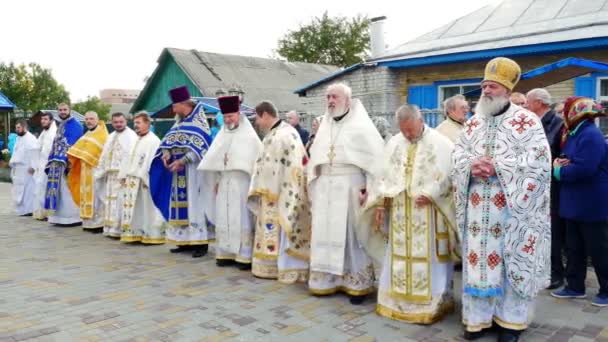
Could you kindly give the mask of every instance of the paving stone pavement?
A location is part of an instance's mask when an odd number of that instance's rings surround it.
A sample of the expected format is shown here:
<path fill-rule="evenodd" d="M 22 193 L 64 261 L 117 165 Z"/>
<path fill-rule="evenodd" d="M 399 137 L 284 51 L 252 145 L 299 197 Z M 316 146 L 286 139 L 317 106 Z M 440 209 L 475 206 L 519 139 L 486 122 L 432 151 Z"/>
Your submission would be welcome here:
<path fill-rule="evenodd" d="M 374 312 L 374 299 L 369 299 L 364 306 L 352 306 L 342 295 L 320 298 L 309 296 L 304 285 L 285 286 L 274 281 L 255 279 L 250 273 L 231 268 L 217 268 L 211 256 L 193 260 L 190 256 L 169 254 L 167 246 L 128 245 L 74 228 L 59 228 L 24 217 L 16 217 L 11 211 L 9 184 L 0 183 L 0 261 L 0 342 L 31 341 L 330 341 L 425 341 L 429 342 L 462 341 L 459 312 L 432 326 L 411 325 L 377 316 Z M 608 341 L 608 310 L 591 306 L 588 300 L 556 300 L 544 293 L 537 300 L 536 318 L 521 341 Z M 596 279 L 590 275 L 588 294 L 597 293 Z M 479 341 L 494 341 L 496 336 L 490 335 Z M 460 291 L 457 278 L 456 293 Z"/>

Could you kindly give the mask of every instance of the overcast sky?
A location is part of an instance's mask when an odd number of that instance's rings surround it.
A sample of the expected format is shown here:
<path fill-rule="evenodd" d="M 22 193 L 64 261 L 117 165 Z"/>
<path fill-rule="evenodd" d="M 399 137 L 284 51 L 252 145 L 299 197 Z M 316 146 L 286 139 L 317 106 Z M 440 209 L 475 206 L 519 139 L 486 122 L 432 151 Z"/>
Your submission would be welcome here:
<path fill-rule="evenodd" d="M 141 89 L 144 85 L 143 79 L 152 73 L 156 65 L 156 60 L 164 47 L 171 47 L 250 56 L 271 57 L 279 38 L 290 29 L 296 29 L 327 10 L 330 15 L 353 16 L 359 14 L 372 16 L 386 15 L 386 44 L 393 47 L 434 29 L 452 20 L 469 13 L 493 1 L 489 0 L 426 0 L 422 1 L 394 0 L 358 1 L 353 0 L 263 1 L 240 0 L 230 1 L 174 0 L 170 1 L 98 0 L 69 1 L 65 0 L 10 0 L 2 3 L 2 33 L 0 37 L 0 61 L 22 63 L 35 62 L 52 69 L 55 78 L 67 88 L 74 103 L 91 95 L 98 96 L 101 89 L 110 88 Z"/>

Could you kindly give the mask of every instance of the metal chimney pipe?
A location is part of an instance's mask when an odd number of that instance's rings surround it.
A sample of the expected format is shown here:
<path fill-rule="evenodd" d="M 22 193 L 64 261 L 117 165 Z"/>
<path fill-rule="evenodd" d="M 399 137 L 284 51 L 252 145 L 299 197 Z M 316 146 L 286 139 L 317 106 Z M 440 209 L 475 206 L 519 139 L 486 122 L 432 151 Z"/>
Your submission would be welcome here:
<path fill-rule="evenodd" d="M 370 19 L 370 32 L 371 54 L 371 58 L 376 58 L 384 54 L 385 50 L 384 31 L 384 24 L 387 18 L 386 16 L 381 16 Z"/>

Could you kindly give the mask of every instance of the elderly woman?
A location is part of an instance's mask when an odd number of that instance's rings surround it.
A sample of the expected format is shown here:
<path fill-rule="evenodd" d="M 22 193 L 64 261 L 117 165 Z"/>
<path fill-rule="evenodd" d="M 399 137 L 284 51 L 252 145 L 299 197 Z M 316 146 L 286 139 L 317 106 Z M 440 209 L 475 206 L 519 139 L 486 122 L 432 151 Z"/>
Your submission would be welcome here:
<path fill-rule="evenodd" d="M 562 137 L 562 154 L 554 162 L 554 176 L 560 183 L 560 201 L 559 214 L 566 221 L 567 267 L 566 275 L 567 284 L 563 289 L 552 292 L 552 296 L 559 298 L 586 298 L 585 284 L 587 255 L 591 256 L 600 287 L 598 295 L 592 300 L 592 306 L 608 306 L 608 257 L 605 252 L 608 248 L 608 210 L 606 206 L 608 202 L 608 147 L 601 132 L 593 121 L 602 114 L 602 108 L 589 98 L 571 97 L 566 100 L 564 107 L 564 129 Z"/>
<path fill-rule="evenodd" d="M 323 118 L 323 116 L 318 116 L 313 119 L 311 133 L 305 146 L 308 155 L 310 156 L 310 149 L 314 141 L 316 134 L 321 123 Z"/>
<path fill-rule="evenodd" d="M 383 117 L 379 116 L 372 116 L 371 119 L 381 136 L 385 142 L 385 144 L 389 140 L 390 140 L 392 136 L 391 131 L 391 126 L 387 119 Z"/>

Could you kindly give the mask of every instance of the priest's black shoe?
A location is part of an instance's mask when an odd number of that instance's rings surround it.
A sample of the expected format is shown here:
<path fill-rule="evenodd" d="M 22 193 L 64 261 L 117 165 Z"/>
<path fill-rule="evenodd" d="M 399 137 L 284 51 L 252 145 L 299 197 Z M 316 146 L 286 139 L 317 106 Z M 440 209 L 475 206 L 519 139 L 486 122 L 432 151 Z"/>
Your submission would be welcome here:
<path fill-rule="evenodd" d="M 229 266 L 234 265 L 235 261 L 234 260 L 226 259 L 216 259 L 216 265 L 219 267 L 225 267 Z"/>
<path fill-rule="evenodd" d="M 364 301 L 366 297 L 365 295 L 362 295 L 358 296 L 350 296 L 349 300 L 352 305 L 361 305 Z"/>
<path fill-rule="evenodd" d="M 519 341 L 519 337 L 521 333 L 521 331 L 514 330 L 502 328 L 499 333 L 498 342 L 515 342 Z"/>
<path fill-rule="evenodd" d="M 198 245 L 200 246 L 195 246 L 194 249 L 192 256 L 194 258 L 198 258 L 202 257 L 206 255 L 208 251 L 208 245 Z"/>
<path fill-rule="evenodd" d="M 252 264 L 250 263 L 242 263 L 236 262 L 236 267 L 240 270 L 242 271 L 246 271 L 251 270 L 252 266 Z"/>
<path fill-rule="evenodd" d="M 184 246 L 178 246 L 175 248 L 170 249 L 170 252 L 173 253 L 182 253 L 186 252 L 190 250 L 190 246 L 186 246 L 188 245 Z"/>
<path fill-rule="evenodd" d="M 549 290 L 553 290 L 559 288 L 561 288 L 564 284 L 563 280 L 561 279 L 551 279 L 551 283 L 550 284 L 547 288 Z"/>
<path fill-rule="evenodd" d="M 466 331 L 465 329 L 464 333 L 463 338 L 470 341 L 475 340 L 482 338 L 485 334 L 485 331 L 483 330 L 475 332 Z"/>

